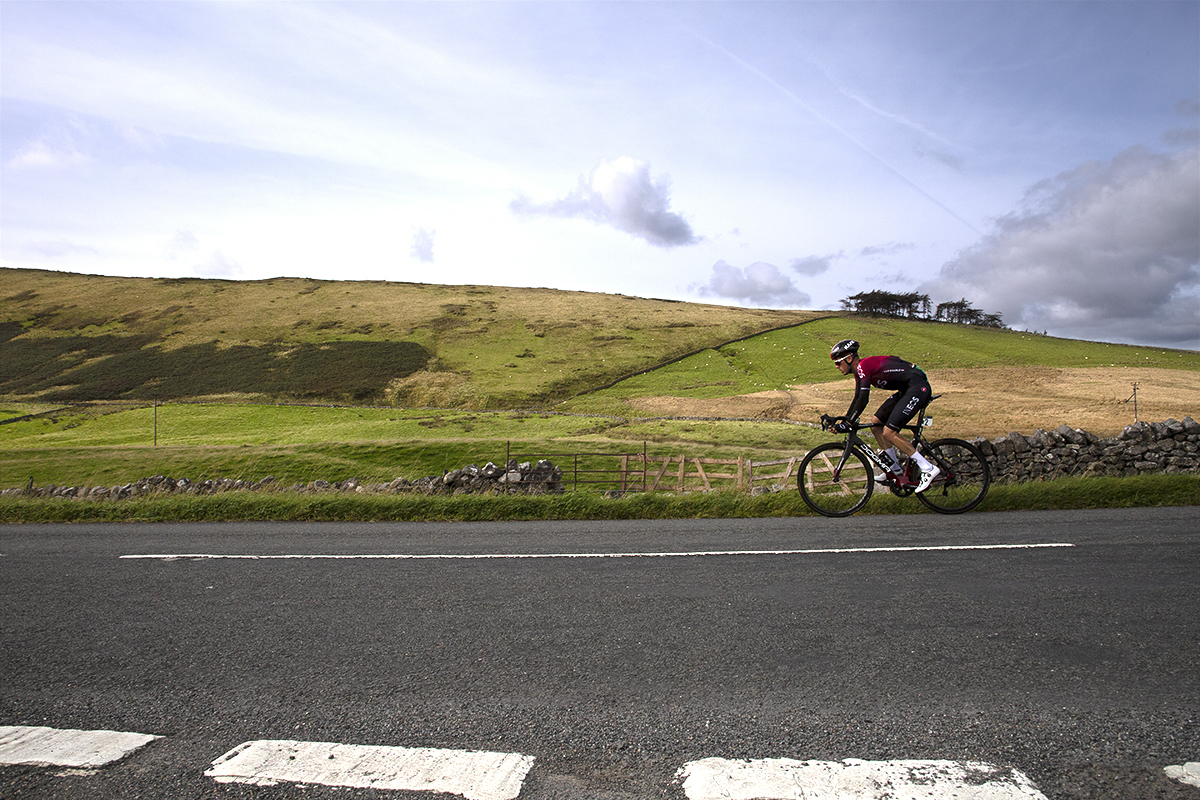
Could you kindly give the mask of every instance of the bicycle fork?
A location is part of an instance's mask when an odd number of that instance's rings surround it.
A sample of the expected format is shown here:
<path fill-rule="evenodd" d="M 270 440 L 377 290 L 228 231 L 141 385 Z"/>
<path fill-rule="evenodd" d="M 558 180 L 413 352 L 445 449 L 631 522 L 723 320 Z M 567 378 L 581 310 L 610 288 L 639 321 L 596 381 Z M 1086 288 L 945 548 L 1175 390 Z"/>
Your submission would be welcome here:
<path fill-rule="evenodd" d="M 854 435 L 847 438 L 847 443 L 840 458 L 833 469 L 832 478 L 834 483 L 840 483 L 841 473 L 850 456 L 856 444 Z"/>
<path fill-rule="evenodd" d="M 889 469 L 872 449 L 856 435 L 853 434 L 847 438 L 847 443 L 840 458 L 834 467 L 832 476 L 835 483 L 839 482 L 843 468 L 850 459 L 851 454 L 856 448 L 866 457 L 867 461 L 882 471 L 886 475 Z"/>

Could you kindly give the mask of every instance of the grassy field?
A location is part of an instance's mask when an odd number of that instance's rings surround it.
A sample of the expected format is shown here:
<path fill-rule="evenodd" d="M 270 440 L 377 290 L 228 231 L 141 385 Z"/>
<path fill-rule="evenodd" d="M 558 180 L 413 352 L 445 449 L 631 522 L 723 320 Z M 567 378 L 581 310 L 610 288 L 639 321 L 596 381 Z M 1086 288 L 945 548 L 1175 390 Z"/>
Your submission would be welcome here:
<path fill-rule="evenodd" d="M 1200 406 L 1200 352 L 1073 341 L 1013 331 L 817 312 L 756 310 L 554 290 L 276 279 L 250 282 L 131 279 L 0 269 L 0 423 L 0 478 L 0 488 L 27 485 L 116 485 L 159 474 L 195 480 L 276 478 L 282 486 L 319 479 L 378 482 L 435 475 L 472 463 L 500 462 L 507 454 L 594 452 L 772 460 L 802 453 L 827 437 L 809 424 L 822 410 L 843 411 L 852 385 L 830 368 L 829 344 L 850 336 L 862 340 L 864 353 L 894 353 L 917 361 L 946 395 L 937 408 L 943 435 L 997 435 L 1094 417 L 1116 431 L 1133 418 L 1125 400 L 1129 379 L 1142 380 L 1146 418 L 1182 417 Z M 1087 405 L 1056 390 L 1083 386 Z"/>
<path fill-rule="evenodd" d="M 609 398 L 669 395 L 696 397 L 718 397 L 837 380 L 828 357 L 830 344 L 849 337 L 861 341 L 863 354 L 896 354 L 914 361 L 929 373 L 948 368 L 963 369 L 1012 366 L 1079 367 L 1146 367 L 1200 370 L 1200 352 L 1078 341 L 1004 330 L 913 321 L 852 316 L 824 318 L 796 327 L 767 333 L 742 341 L 702 352 L 646 374 L 632 377 L 595 394 Z"/>
<path fill-rule="evenodd" d="M 923 322 L 852 317 L 825 318 L 698 353 L 651 372 L 631 377 L 608 388 L 574 398 L 559 407 L 575 411 L 621 415 L 753 417 L 815 422 L 821 413 L 842 413 L 849 403 L 854 381 L 841 378 L 828 360 L 829 343 L 845 338 L 858 338 L 865 354 L 896 354 L 915 361 L 929 374 L 934 390 L 943 396 L 931 409 L 943 435 L 996 437 L 1014 430 L 1029 434 L 1038 428 L 1054 429 L 1064 423 L 1110 437 L 1135 420 L 1135 408 L 1129 403 L 1134 383 L 1140 387 L 1140 419 L 1159 420 L 1194 415 L 1200 407 L 1200 352 L 1057 339 L 1029 333 Z"/>
<path fill-rule="evenodd" d="M 63 402 L 83 400 L 166 399 L 233 393 L 263 397 L 419 406 L 512 408 L 555 402 L 693 351 L 823 315 L 817 312 L 746 309 L 557 290 L 371 282 L 338 282 L 283 278 L 259 281 L 132 279 L 0 268 L 0 396 Z"/>
<path fill-rule="evenodd" d="M 822 439 L 819 430 L 778 421 L 704 421 L 608 418 L 546 413 L 453 411 L 277 406 L 238 404 L 169 404 L 157 408 L 109 406 L 75 409 L 0 426 L 0 488 L 22 486 L 32 477 L 36 485 L 115 485 L 159 474 L 198 480 L 229 478 L 256 481 L 269 475 L 286 484 L 322 479 L 378 482 L 435 475 L 469 464 L 503 463 L 507 452 L 526 454 L 558 454 L 570 452 L 641 453 L 647 446 L 654 454 L 769 459 L 802 453 Z M 10 415 L 19 409 L 7 406 Z"/>

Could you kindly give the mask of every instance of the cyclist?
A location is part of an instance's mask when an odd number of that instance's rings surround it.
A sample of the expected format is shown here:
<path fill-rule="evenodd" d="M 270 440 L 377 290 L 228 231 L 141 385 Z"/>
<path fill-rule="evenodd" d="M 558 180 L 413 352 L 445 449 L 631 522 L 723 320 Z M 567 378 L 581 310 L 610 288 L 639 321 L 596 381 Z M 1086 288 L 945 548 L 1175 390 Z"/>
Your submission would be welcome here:
<path fill-rule="evenodd" d="M 834 424 L 834 431 L 848 433 L 867 405 L 872 386 L 896 392 L 879 407 L 871 421 L 871 429 L 893 473 L 898 476 L 902 474 L 898 452 L 916 461 L 922 472 L 915 492 L 926 491 L 940 472 L 899 432 L 932 398 L 931 390 L 926 374 L 918 367 L 895 356 L 871 356 L 864 359 L 859 357 L 859 341 L 849 339 L 840 341 L 831 350 L 831 358 L 844 376 L 854 371 L 856 386 L 855 393 L 844 420 Z"/>

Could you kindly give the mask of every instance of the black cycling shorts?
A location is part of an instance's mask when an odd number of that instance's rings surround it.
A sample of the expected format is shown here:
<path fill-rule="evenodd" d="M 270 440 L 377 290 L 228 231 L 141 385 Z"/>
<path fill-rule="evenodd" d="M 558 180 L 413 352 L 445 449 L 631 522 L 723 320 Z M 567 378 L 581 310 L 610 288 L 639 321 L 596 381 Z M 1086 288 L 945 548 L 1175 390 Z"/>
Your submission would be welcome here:
<path fill-rule="evenodd" d="M 889 428 L 895 431 L 899 431 L 922 409 L 929 403 L 932 396 L 930 384 L 926 383 L 912 385 L 906 390 L 894 394 L 881 405 L 875 414 L 875 418 L 881 421 Z"/>

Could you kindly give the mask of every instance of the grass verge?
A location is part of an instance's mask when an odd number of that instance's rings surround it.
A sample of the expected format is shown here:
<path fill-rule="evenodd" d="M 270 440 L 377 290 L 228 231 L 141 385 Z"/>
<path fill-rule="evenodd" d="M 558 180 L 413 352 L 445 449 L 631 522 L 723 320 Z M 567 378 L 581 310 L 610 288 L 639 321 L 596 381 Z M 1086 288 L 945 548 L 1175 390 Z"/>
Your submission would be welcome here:
<path fill-rule="evenodd" d="M 159 474 L 196 481 L 226 478 L 257 481 L 271 474 L 283 485 L 322 479 L 336 481 L 354 477 L 365 483 L 435 475 L 471 464 L 502 463 L 510 452 L 527 456 L 585 452 L 640 453 L 647 446 L 654 457 L 686 453 L 701 457 L 725 458 L 742 456 L 762 461 L 803 453 L 824 439 L 814 428 L 771 420 L 747 422 L 727 421 L 648 420 L 510 412 L 478 412 L 207 403 L 163 405 L 158 408 L 99 405 L 67 409 L 0 426 L 0 489 L 24 486 L 32 478 L 36 485 L 81 486 L 120 485 Z"/>
<path fill-rule="evenodd" d="M 209 496 L 155 497 L 116 501 L 0 498 L 0 523 L 275 521 L 480 521 L 744 518 L 813 516 L 795 490 L 757 496 L 731 491 L 677 495 L 665 493 L 639 493 L 613 499 L 598 493 L 576 492 L 552 496 L 489 495 L 471 496 L 308 494 L 284 492 L 234 492 Z M 993 487 L 979 511 L 1061 510 L 1200 505 L 1200 475 L 1145 475 L 1120 478 L 1069 478 L 1043 482 Z M 915 499 L 877 494 L 861 514 L 932 513 Z"/>

